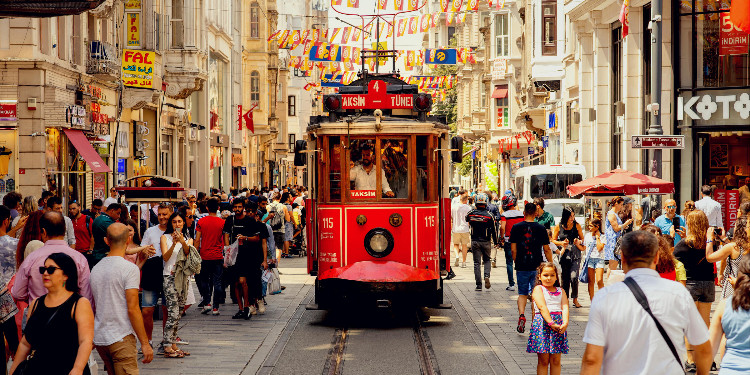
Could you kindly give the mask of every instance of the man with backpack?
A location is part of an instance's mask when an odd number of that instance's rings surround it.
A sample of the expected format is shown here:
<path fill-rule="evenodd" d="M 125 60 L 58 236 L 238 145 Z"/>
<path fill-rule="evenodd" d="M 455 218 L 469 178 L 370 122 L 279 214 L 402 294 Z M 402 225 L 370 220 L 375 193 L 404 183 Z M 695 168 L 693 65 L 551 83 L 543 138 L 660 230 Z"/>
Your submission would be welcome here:
<path fill-rule="evenodd" d="M 506 194 L 501 200 L 503 212 L 500 219 L 500 231 L 504 236 L 504 249 L 506 261 L 506 268 L 509 284 L 506 290 L 511 291 L 515 290 L 515 284 L 513 270 L 513 260 L 510 241 L 509 240 L 512 228 L 515 224 L 523 221 L 524 217 L 523 213 L 517 210 L 517 201 L 515 196 Z"/>
<path fill-rule="evenodd" d="M 70 202 L 68 212 L 73 225 L 75 238 L 76 239 L 75 246 L 76 250 L 82 253 L 86 253 L 93 250 L 94 241 L 93 238 L 93 232 L 92 228 L 94 219 L 89 216 L 85 215 L 81 212 L 81 206 L 76 202 Z"/>
<path fill-rule="evenodd" d="M 280 201 L 281 193 L 275 192 L 271 203 L 267 205 L 268 215 L 264 222 L 270 224 L 274 234 L 274 241 L 277 247 L 276 252 L 277 263 L 281 257 L 282 247 L 278 244 L 283 244 L 285 241 L 285 227 L 286 207 Z"/>
<path fill-rule="evenodd" d="M 466 216 L 466 221 L 470 227 L 471 231 L 471 249 L 473 254 L 474 270 L 477 291 L 482 291 L 480 261 L 484 263 L 484 287 L 490 289 L 490 255 L 492 244 L 499 246 L 498 238 L 496 229 L 497 227 L 494 216 L 487 209 L 489 199 L 486 194 L 480 193 L 475 200 L 476 209 L 470 211 Z"/>

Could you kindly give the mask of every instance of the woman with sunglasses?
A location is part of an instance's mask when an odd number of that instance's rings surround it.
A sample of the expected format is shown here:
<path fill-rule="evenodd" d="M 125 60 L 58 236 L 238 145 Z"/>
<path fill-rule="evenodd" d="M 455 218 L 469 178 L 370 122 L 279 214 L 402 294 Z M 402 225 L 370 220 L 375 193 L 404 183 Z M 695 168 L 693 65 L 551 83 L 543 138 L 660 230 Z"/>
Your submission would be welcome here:
<path fill-rule="evenodd" d="M 185 218 L 179 212 L 175 212 L 169 218 L 166 229 L 160 240 L 163 260 L 163 291 L 165 299 L 167 303 L 167 314 L 166 321 L 163 332 L 163 340 L 161 344 L 164 350 L 165 357 L 170 358 L 181 358 L 190 354 L 190 353 L 180 350 L 177 345 L 177 332 L 182 311 L 185 301 L 180 301 L 176 290 L 174 269 L 179 252 L 182 251 L 187 255 L 192 244 L 192 240 L 189 236 L 185 224 Z"/>
<path fill-rule="evenodd" d="M 91 374 L 87 365 L 93 347 L 94 325 L 94 316 L 90 301 L 78 293 L 78 276 L 76 264 L 71 257 L 63 253 L 52 253 L 38 270 L 43 276 L 43 283 L 48 293 L 31 302 L 28 314 L 28 321 L 10 373 L 14 373 L 18 367 L 25 366 L 24 373 L 31 374 L 67 375 L 72 374 Z M 33 350 L 33 357 L 25 360 Z"/>

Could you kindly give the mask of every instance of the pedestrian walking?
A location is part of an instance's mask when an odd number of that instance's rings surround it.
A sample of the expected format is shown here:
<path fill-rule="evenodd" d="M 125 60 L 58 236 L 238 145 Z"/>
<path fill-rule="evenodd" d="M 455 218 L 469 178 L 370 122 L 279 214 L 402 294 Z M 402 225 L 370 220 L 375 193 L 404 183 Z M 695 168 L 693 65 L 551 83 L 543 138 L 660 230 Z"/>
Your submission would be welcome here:
<path fill-rule="evenodd" d="M 15 237 L 19 239 L 23 230 L 23 225 L 31 214 L 38 211 L 37 200 L 34 196 L 28 196 L 23 198 L 21 211 L 19 213 L 12 221 L 10 227 L 11 229 L 16 228 Z M 19 228 L 19 223 L 21 224 Z"/>
<path fill-rule="evenodd" d="M 605 287 L 603 277 L 606 266 L 603 255 L 603 251 L 606 241 L 601 230 L 601 219 L 593 219 L 588 222 L 589 233 L 586 233 L 583 241 L 586 252 L 586 256 L 588 259 L 587 270 L 581 270 L 588 273 L 588 292 L 591 300 L 593 300 L 596 286 L 600 290 Z"/>
<path fill-rule="evenodd" d="M 83 214 L 88 216 L 94 219 L 100 215 L 103 207 L 103 203 L 102 200 L 97 198 L 92 201 L 91 207 L 82 211 Z"/>
<path fill-rule="evenodd" d="M 514 195 L 508 195 L 509 191 L 506 191 L 506 195 L 503 196 L 502 201 L 502 205 L 503 213 L 501 214 L 500 231 L 504 237 L 503 239 L 506 264 L 506 269 L 509 282 L 509 286 L 505 290 L 512 291 L 516 290 L 515 285 L 513 267 L 513 258 L 510 240 L 511 229 L 516 224 L 524 220 L 524 213 L 516 209 L 517 201 Z"/>
<path fill-rule="evenodd" d="M 511 250 L 511 255 L 516 267 L 516 274 L 518 282 L 518 295 L 517 304 L 519 315 L 517 327 L 517 332 L 521 333 L 525 331 L 526 320 L 525 315 L 525 309 L 527 302 L 531 300 L 532 291 L 535 286 L 537 275 L 537 270 L 543 260 L 543 255 L 547 260 L 552 259 L 552 253 L 549 246 L 549 239 L 545 228 L 535 221 L 537 209 L 535 203 L 526 203 L 524 207 L 524 220 L 513 225 L 509 239 Z"/>
<path fill-rule="evenodd" d="M 293 211 L 293 207 L 291 205 L 291 197 L 290 193 L 283 193 L 280 202 L 284 203 L 285 213 L 285 224 L 284 222 L 285 232 L 284 253 L 286 257 L 291 257 L 289 251 L 294 235 Z"/>
<path fill-rule="evenodd" d="M 76 242 L 75 232 L 72 221 L 68 216 L 64 216 L 65 228 L 65 238 L 69 246 L 75 248 Z M 60 198 L 55 196 L 47 198 L 45 209 L 46 212 L 53 211 L 63 214 L 62 206 L 62 202 Z"/>
<path fill-rule="evenodd" d="M 105 207 L 109 207 L 111 204 L 115 203 L 119 203 L 119 195 L 115 187 L 111 187 L 109 190 L 109 196 L 104 200 L 103 205 Z"/>
<path fill-rule="evenodd" d="M 161 242 L 161 238 L 166 230 L 169 219 L 172 214 L 171 206 L 164 204 L 159 204 L 157 210 L 157 217 L 158 225 L 148 228 L 145 233 L 141 242 L 141 246 L 153 246 L 154 250 L 154 255 L 147 259 L 142 267 L 141 284 L 142 292 L 141 311 L 148 340 L 152 342 L 154 311 L 159 299 L 162 294 L 163 284 L 163 263 Z M 163 313 L 162 315 L 166 317 L 166 303 L 163 303 L 162 309 Z M 163 354 L 163 349 L 160 345 L 156 350 Z M 162 323 L 165 324 L 166 319 L 162 319 Z"/>
<path fill-rule="evenodd" d="M 245 204 L 245 222 L 237 237 L 239 244 L 236 263 L 234 268 L 238 279 L 239 293 L 238 304 L 242 313 L 241 318 L 250 319 L 251 315 L 265 312 L 265 306 L 257 302 L 262 299 L 262 285 L 261 281 L 262 271 L 268 268 L 267 257 L 268 248 L 267 243 L 268 233 L 266 225 L 257 219 L 257 204 L 248 200 Z"/>
<path fill-rule="evenodd" d="M 93 223 L 93 234 L 94 242 L 93 249 L 87 256 L 91 268 L 93 268 L 99 260 L 103 259 L 109 252 L 109 247 L 105 241 L 106 233 L 108 227 L 119 220 L 121 214 L 122 208 L 119 203 L 111 203 L 107 208 L 104 214 L 98 216 Z"/>
<path fill-rule="evenodd" d="M 710 327 L 709 333 L 713 357 L 716 354 L 725 338 L 726 350 L 722 358 L 719 375 L 737 375 L 750 373 L 750 257 L 745 257 L 739 264 L 733 297 L 722 300 L 718 305 Z"/>
<path fill-rule="evenodd" d="M 90 300 L 78 293 L 81 282 L 78 274 L 81 270 L 80 265 L 67 253 L 55 252 L 44 256 L 43 264 L 33 271 L 43 277 L 43 289 L 47 292 L 31 300 L 27 324 L 14 361 L 9 373 L 15 373 L 20 367 L 23 374 L 67 375 L 72 374 L 90 374 L 88 360 L 93 348 L 94 326 L 94 316 Z M 44 214 L 46 215 L 56 214 L 60 217 L 49 220 L 59 221 L 59 234 L 55 232 L 57 241 L 64 244 L 64 221 L 58 212 Z M 86 277 L 84 284 L 88 284 L 88 267 L 85 267 Z M 73 249 L 68 249 L 75 255 L 84 257 Z M 45 223 L 43 230 L 50 227 Z M 42 249 L 31 255 L 38 254 Z M 33 356 L 29 357 L 33 350 Z"/>
<path fill-rule="evenodd" d="M 498 238 L 502 244 L 500 230 L 500 226 L 501 214 L 500 210 L 496 204 L 497 202 L 494 193 L 491 191 L 487 193 L 489 200 L 487 206 L 487 210 L 492 214 L 495 219 L 496 226 L 496 230 L 498 233 Z M 499 247 L 491 247 L 491 263 L 493 269 L 497 267 L 496 259 Z"/>
<path fill-rule="evenodd" d="M 456 205 L 452 207 L 452 240 L 454 248 L 456 251 L 456 259 L 454 264 L 455 268 L 459 266 L 459 255 L 461 258 L 461 267 L 465 269 L 468 250 L 471 246 L 470 227 L 466 219 L 466 215 L 473 209 L 468 204 L 468 194 L 464 194 L 459 196 L 459 201 Z"/>
<path fill-rule="evenodd" d="M 189 249 L 193 242 L 188 236 L 185 224 L 185 218 L 175 211 L 170 217 L 167 223 L 167 227 L 160 240 L 163 262 L 163 289 L 164 297 L 166 301 L 167 313 L 165 317 L 165 325 L 163 329 L 163 339 L 161 344 L 166 358 L 181 358 L 189 355 L 190 353 L 180 350 L 177 346 L 177 334 L 183 306 L 185 301 L 180 299 L 175 282 L 175 265 L 180 251 L 188 255 Z"/>
<path fill-rule="evenodd" d="M 5 206 L 0 206 L 0 342 L 7 341 L 10 352 L 8 357 L 13 358 L 19 344 L 18 331 L 14 317 L 19 311 L 17 306 L 10 293 L 8 286 L 16 270 L 16 264 L 15 260 L 18 241 L 19 240 L 7 234 L 11 219 L 11 211 Z M 0 358 L 6 359 L 5 345 L 0 345 Z"/>
<path fill-rule="evenodd" d="M 703 185 L 701 188 L 701 199 L 695 202 L 695 208 L 702 211 L 706 214 L 710 226 L 723 228 L 722 211 L 721 204 L 712 199 L 713 188 L 708 185 Z"/>
<path fill-rule="evenodd" d="M 562 270 L 562 288 L 573 300 L 574 307 L 578 308 L 582 307 L 578 301 L 578 287 L 579 283 L 578 276 L 582 254 L 585 249 L 584 245 L 582 229 L 580 225 L 575 219 L 573 210 L 569 207 L 565 206 L 562 211 L 560 224 L 553 229 L 553 238 L 559 249 L 560 263 Z"/>
<path fill-rule="evenodd" d="M 18 268 L 26 257 L 33 251 L 43 246 L 40 223 L 40 219 L 44 215 L 44 211 L 39 211 L 39 210 L 30 214 L 26 219 L 23 232 L 19 237 L 18 245 L 16 255 L 16 267 Z M 7 233 L 10 235 L 10 231 Z"/>
<path fill-rule="evenodd" d="M 544 198 L 540 197 L 536 197 L 538 198 L 534 198 L 534 203 L 537 207 L 537 216 L 535 220 L 539 223 L 543 225 L 547 229 L 552 229 L 555 225 L 555 221 L 554 216 L 550 213 L 544 210 Z"/>
<path fill-rule="evenodd" d="M 95 317 L 94 343 L 104 363 L 105 369 L 109 375 L 138 374 L 136 338 L 140 341 L 143 358 L 142 363 L 149 363 L 153 358 L 153 350 L 148 340 L 138 302 L 138 296 L 140 281 L 140 271 L 138 267 L 124 258 L 129 237 L 129 228 L 123 224 L 116 223 L 107 227 L 107 235 L 105 239 L 111 250 L 91 271 L 90 284 L 95 300 L 99 302 Z"/>
<path fill-rule="evenodd" d="M 75 238 L 75 249 L 84 254 L 93 250 L 93 220 L 92 218 L 81 213 L 80 205 L 76 202 L 70 202 L 68 209 L 68 213 L 73 225 Z"/>
<path fill-rule="evenodd" d="M 746 177 L 744 180 L 744 184 L 739 188 L 740 204 L 750 202 L 750 177 Z"/>
<path fill-rule="evenodd" d="M 560 287 L 557 269 L 552 262 L 544 262 L 537 268 L 536 285 L 532 293 L 533 307 L 533 313 L 531 329 L 526 351 L 530 353 L 537 353 L 538 360 L 537 365 L 537 374 L 561 374 L 561 355 L 568 353 L 569 349 L 566 331 L 569 323 L 569 310 L 567 296 L 564 290 Z"/>
<path fill-rule="evenodd" d="M 683 217 L 687 217 L 688 214 L 696 209 L 695 202 L 693 201 L 686 201 L 684 205 L 683 211 L 681 212 L 681 216 Z"/>
<path fill-rule="evenodd" d="M 196 232 L 195 243 L 200 253 L 202 261 L 200 274 L 198 276 L 199 290 L 203 300 L 199 304 L 203 306 L 201 313 L 206 314 L 213 311 L 214 315 L 218 315 L 222 296 L 225 292 L 222 286 L 223 260 L 224 239 L 223 230 L 226 221 L 216 215 L 219 205 L 218 199 L 212 198 L 207 201 L 207 206 L 209 210 L 209 215 L 201 219 L 196 225 Z M 235 198 L 235 202 L 239 200 Z"/>
<path fill-rule="evenodd" d="M 622 237 L 622 232 L 624 228 L 632 224 L 632 219 L 624 222 L 620 219 L 619 212 L 623 209 L 624 199 L 621 197 L 615 197 L 610 202 L 610 209 L 607 213 L 605 223 L 605 229 L 604 231 L 606 242 L 604 249 L 604 258 L 608 263 L 610 270 L 614 270 L 618 268 L 618 257 L 615 252 L 617 246 L 618 238 Z"/>
<path fill-rule="evenodd" d="M 481 268 L 483 263 L 484 269 L 484 286 L 487 290 L 491 287 L 490 278 L 491 269 L 490 256 L 490 251 L 492 246 L 499 246 L 497 231 L 497 225 L 494 216 L 487 210 L 487 206 L 489 199 L 486 194 L 481 193 L 476 196 L 476 204 L 477 208 L 469 212 L 465 218 L 471 229 L 471 246 L 474 264 L 474 272 L 476 284 L 476 290 L 482 291 L 482 275 Z"/>
<path fill-rule="evenodd" d="M 714 251 L 715 232 L 711 231 L 707 234 L 707 241 L 709 242 L 706 247 L 706 260 L 711 263 L 715 263 L 720 261 L 726 265 L 720 279 L 720 283 L 722 287 L 722 299 L 727 299 L 734 295 L 734 285 L 736 281 L 739 265 L 744 257 L 746 257 L 750 251 L 750 244 L 747 233 L 748 216 L 742 216 L 736 219 L 735 234 L 731 242 Z"/>
<path fill-rule="evenodd" d="M 659 243 L 656 236 L 646 231 L 640 230 L 625 235 L 621 242 L 623 269 L 626 274 L 626 281 L 612 284 L 599 291 L 593 299 L 583 340 L 587 345 L 583 356 L 581 374 L 684 374 L 681 353 L 685 353 L 684 336 L 693 346 L 698 375 L 708 374 L 711 361 L 711 348 L 706 325 L 692 302 L 690 294 L 681 284 L 660 277 L 655 270 Z"/>
<path fill-rule="evenodd" d="M 661 230 L 662 234 L 666 234 L 671 236 L 674 238 L 673 245 L 675 246 L 685 237 L 686 231 L 686 217 L 676 214 L 677 206 L 676 201 L 672 199 L 665 200 L 663 205 L 664 213 L 656 218 L 652 223 Z"/>

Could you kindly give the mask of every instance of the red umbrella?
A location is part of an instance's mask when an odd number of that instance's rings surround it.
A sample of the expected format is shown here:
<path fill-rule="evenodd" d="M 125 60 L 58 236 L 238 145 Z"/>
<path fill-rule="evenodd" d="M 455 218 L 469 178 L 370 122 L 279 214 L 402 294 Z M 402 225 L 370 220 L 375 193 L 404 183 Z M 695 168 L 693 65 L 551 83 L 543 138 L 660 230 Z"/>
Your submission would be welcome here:
<path fill-rule="evenodd" d="M 616 169 L 609 172 L 579 182 L 568 186 L 567 191 L 570 196 L 574 196 L 582 194 L 591 195 L 599 194 L 604 195 L 663 194 L 669 194 L 674 193 L 674 184 L 671 182 L 637 173 L 619 169 Z"/>

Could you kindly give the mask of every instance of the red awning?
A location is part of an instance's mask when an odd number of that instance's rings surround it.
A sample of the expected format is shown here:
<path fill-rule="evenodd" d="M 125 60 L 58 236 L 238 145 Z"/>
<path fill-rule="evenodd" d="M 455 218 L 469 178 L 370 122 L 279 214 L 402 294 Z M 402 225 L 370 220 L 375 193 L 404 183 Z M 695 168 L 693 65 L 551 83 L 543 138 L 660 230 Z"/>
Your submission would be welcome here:
<path fill-rule="evenodd" d="M 655 194 L 670 194 L 674 193 L 674 184 L 671 182 L 637 173 L 619 169 L 616 169 L 595 177 L 590 178 L 568 186 L 567 189 L 569 196 L 575 196 L 580 194 L 589 195 L 627 195 L 640 194 L 644 195 Z"/>
<path fill-rule="evenodd" d="M 499 99 L 506 98 L 508 93 L 508 89 L 506 88 L 500 88 L 498 87 L 497 89 L 496 87 L 491 96 L 491 98 L 494 98 Z"/>
<path fill-rule="evenodd" d="M 108 173 L 112 171 L 107 164 L 102 159 L 93 147 L 81 130 L 71 129 L 63 129 L 68 138 L 83 158 L 94 172 Z"/>

